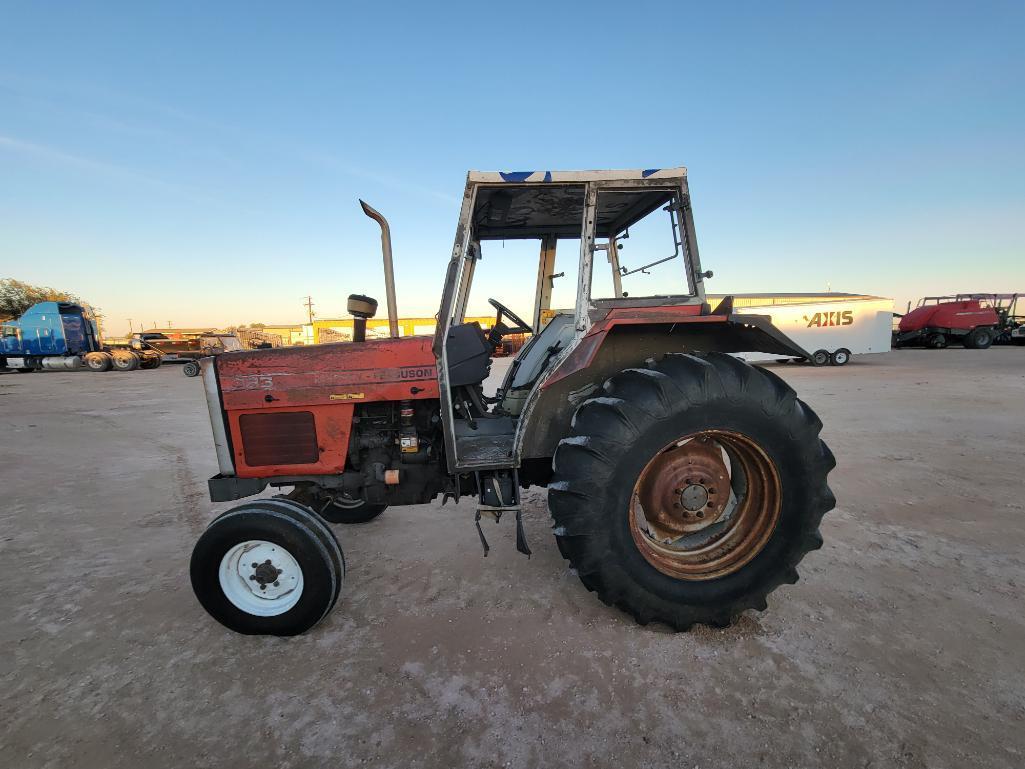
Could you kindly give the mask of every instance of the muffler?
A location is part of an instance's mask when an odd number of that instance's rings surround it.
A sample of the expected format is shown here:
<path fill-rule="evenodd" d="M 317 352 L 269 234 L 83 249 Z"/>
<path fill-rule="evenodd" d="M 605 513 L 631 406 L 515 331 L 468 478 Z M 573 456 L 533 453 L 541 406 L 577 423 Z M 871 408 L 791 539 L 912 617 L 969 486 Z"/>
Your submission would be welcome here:
<path fill-rule="evenodd" d="M 384 266 L 386 297 L 390 337 L 399 338 L 398 320 L 396 306 L 394 276 L 390 227 L 385 217 L 361 199 L 359 201 L 364 213 L 369 217 L 375 220 L 380 225 Z"/>

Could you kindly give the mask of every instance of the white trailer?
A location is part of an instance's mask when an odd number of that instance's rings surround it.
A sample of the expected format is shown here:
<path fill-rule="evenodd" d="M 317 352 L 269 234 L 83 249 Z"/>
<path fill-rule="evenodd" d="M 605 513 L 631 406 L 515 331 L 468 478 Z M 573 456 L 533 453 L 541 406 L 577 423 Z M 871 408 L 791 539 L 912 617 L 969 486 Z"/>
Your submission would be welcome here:
<path fill-rule="evenodd" d="M 734 296 L 734 313 L 743 314 L 768 315 L 776 327 L 809 353 L 809 361 L 815 365 L 845 365 L 853 355 L 887 352 L 891 349 L 893 299 L 859 294 L 828 293 L 824 294 L 751 294 Z M 761 353 L 739 353 L 738 357 L 753 362 L 780 360 L 779 356 Z M 716 298 L 708 297 L 714 308 Z"/>

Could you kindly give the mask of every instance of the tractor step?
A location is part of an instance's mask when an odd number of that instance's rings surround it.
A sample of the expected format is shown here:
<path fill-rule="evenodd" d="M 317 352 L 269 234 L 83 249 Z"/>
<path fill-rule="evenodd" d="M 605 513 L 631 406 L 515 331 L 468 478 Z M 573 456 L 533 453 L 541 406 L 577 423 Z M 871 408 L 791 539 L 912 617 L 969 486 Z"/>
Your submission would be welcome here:
<path fill-rule="evenodd" d="M 479 492 L 478 503 L 475 518 L 475 524 L 486 558 L 490 548 L 480 524 L 482 518 L 487 517 L 492 519 L 497 523 L 504 513 L 514 513 L 516 518 L 516 551 L 529 556 L 533 553 L 527 544 L 522 522 L 522 510 L 520 502 L 518 477 L 516 469 L 476 473 L 477 485 Z"/>

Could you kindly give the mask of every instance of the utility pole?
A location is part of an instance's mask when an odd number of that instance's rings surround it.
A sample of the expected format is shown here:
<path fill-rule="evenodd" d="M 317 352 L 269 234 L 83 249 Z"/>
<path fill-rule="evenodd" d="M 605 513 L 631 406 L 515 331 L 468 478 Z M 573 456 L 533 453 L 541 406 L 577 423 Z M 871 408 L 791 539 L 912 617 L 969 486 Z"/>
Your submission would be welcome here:
<path fill-rule="evenodd" d="M 130 330 L 130 336 L 134 331 L 131 318 L 128 319 Z"/>
<path fill-rule="evenodd" d="M 167 323 L 167 327 L 168 329 L 172 328 L 172 325 L 171 320 L 168 320 Z"/>
<path fill-rule="evenodd" d="M 312 301 L 312 297 L 308 295 L 304 304 L 307 309 L 308 313 L 308 321 L 312 326 L 314 314 L 313 309 L 314 304 Z"/>

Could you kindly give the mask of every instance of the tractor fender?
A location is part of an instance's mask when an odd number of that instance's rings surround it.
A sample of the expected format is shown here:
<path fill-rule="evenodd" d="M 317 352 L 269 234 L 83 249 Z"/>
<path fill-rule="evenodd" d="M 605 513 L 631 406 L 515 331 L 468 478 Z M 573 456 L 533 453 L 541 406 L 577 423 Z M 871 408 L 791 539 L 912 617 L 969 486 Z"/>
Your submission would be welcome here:
<path fill-rule="evenodd" d="M 727 314 L 681 314 L 682 307 L 665 307 L 618 317 L 615 310 L 605 319 L 594 324 L 577 344 L 542 383 L 525 410 L 524 428 L 519 438 L 518 454 L 521 459 L 551 457 L 560 439 L 568 434 L 573 413 L 582 401 L 598 391 L 609 377 L 623 369 L 643 367 L 648 358 L 658 358 L 667 353 L 692 352 L 766 352 L 784 357 L 807 358 L 811 355 L 773 326 L 768 316 Z M 651 310 L 676 310 L 656 316 Z"/>

